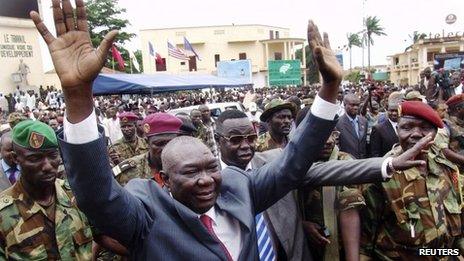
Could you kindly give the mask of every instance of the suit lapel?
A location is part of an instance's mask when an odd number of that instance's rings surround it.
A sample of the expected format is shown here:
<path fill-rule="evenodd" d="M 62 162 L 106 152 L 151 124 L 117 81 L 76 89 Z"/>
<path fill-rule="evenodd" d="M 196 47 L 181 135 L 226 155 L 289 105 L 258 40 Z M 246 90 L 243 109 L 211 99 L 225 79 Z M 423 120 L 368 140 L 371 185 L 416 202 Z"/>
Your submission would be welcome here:
<path fill-rule="evenodd" d="M 172 201 L 180 217 L 185 224 L 193 235 L 203 244 L 210 250 L 223 260 L 227 260 L 226 259 L 225 255 L 220 245 L 209 233 L 197 216 L 197 214 L 192 211 L 188 208 L 173 198 L 172 197 Z"/>
<path fill-rule="evenodd" d="M 216 203 L 219 209 L 226 212 L 239 221 L 240 225 L 249 231 L 246 232 L 253 231 L 252 227 L 254 227 L 250 220 L 254 220 L 254 216 L 252 215 L 251 211 L 242 211 L 248 207 L 232 193 L 228 191 L 221 192 L 218 198 Z"/>

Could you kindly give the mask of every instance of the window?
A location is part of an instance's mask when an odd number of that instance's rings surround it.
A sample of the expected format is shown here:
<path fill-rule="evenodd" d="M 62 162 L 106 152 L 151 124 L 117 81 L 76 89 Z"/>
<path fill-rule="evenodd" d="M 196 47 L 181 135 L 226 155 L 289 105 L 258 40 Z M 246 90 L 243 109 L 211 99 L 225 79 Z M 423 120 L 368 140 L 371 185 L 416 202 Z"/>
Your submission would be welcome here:
<path fill-rule="evenodd" d="M 246 53 L 239 53 L 239 60 L 246 60 L 247 58 L 247 57 Z"/>
<path fill-rule="evenodd" d="M 279 31 L 276 31 L 275 34 L 275 38 L 277 39 L 281 38 L 279 36 Z"/>
<path fill-rule="evenodd" d="M 185 62 L 180 62 L 180 65 L 185 65 Z"/>
<path fill-rule="evenodd" d="M 274 39 L 274 32 L 275 31 L 271 30 L 269 32 L 270 37 L 269 35 L 269 39 Z"/>
<path fill-rule="evenodd" d="M 280 52 L 275 52 L 274 55 L 274 59 L 277 60 L 282 60 L 282 53 Z"/>
<path fill-rule="evenodd" d="M 214 34 L 216 35 L 220 35 L 225 34 L 225 30 L 214 30 Z"/>
<path fill-rule="evenodd" d="M 215 67 L 217 67 L 217 64 L 220 60 L 220 55 L 219 54 L 215 54 L 214 58 L 215 60 Z"/>
<path fill-rule="evenodd" d="M 395 65 L 398 65 L 399 63 L 399 58 L 397 57 L 394 58 Z"/>
<path fill-rule="evenodd" d="M 430 62 L 428 61 L 433 61 L 434 59 L 434 57 L 435 53 L 433 52 L 428 52 L 427 55 L 427 61 Z"/>
<path fill-rule="evenodd" d="M 179 31 L 174 34 L 177 36 L 186 36 L 186 32 L 184 31 Z"/>

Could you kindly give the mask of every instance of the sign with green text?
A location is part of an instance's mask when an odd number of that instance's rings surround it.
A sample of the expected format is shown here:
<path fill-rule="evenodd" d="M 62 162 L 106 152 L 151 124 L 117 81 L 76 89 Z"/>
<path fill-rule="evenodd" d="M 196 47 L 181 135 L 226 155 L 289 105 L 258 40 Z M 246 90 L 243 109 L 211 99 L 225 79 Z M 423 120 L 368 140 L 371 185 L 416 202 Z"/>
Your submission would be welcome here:
<path fill-rule="evenodd" d="M 269 85 L 272 86 L 300 85 L 301 85 L 301 67 L 300 69 L 301 64 L 300 60 L 273 60 L 268 62 L 268 69 Z"/>

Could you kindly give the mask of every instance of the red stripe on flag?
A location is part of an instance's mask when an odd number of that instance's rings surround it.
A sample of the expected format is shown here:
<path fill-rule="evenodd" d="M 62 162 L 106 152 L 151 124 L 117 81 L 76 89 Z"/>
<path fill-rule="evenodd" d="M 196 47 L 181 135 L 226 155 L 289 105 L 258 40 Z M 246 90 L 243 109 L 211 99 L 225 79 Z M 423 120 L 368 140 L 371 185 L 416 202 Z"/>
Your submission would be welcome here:
<path fill-rule="evenodd" d="M 113 45 L 111 50 L 113 58 L 118 62 L 118 66 L 120 71 L 124 71 L 125 69 L 124 61 L 122 57 L 120 52 L 117 49 L 115 45 Z"/>

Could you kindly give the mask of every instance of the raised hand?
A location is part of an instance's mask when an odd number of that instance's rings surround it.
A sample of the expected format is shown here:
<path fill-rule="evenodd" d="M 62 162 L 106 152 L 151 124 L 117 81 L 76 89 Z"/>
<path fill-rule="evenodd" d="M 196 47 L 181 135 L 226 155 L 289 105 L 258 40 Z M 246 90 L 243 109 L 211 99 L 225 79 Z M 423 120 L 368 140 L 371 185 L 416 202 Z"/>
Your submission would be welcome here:
<path fill-rule="evenodd" d="M 307 33 L 309 45 L 311 50 L 312 50 L 313 56 L 319 71 L 321 73 L 323 81 L 323 87 L 319 93 L 320 96 L 326 100 L 330 101 L 335 103 L 339 88 L 341 82 L 343 77 L 343 71 L 330 46 L 328 35 L 327 33 L 324 33 L 324 38 L 322 39 L 321 35 L 317 27 L 311 19 L 308 24 L 308 28 Z"/>
<path fill-rule="evenodd" d="M 40 18 L 39 14 L 33 11 L 30 15 L 40 33 L 47 44 L 53 61 L 56 72 L 61 81 L 63 91 L 73 88 L 90 88 L 93 81 L 103 67 L 106 57 L 114 39 L 117 35 L 117 31 L 112 31 L 107 34 L 97 50 L 92 46 L 88 30 L 86 9 L 83 0 L 76 0 L 76 19 L 72 7 L 70 0 L 52 0 L 53 12 L 57 38 L 52 35 Z"/>
<path fill-rule="evenodd" d="M 395 170 L 399 170 L 400 171 L 409 169 L 415 167 L 425 167 L 427 163 L 423 160 L 416 160 L 416 157 L 422 154 L 426 154 L 428 150 L 433 143 L 433 136 L 434 135 L 430 134 L 424 137 L 411 148 L 403 153 L 399 156 L 392 159 L 392 164 Z"/>

